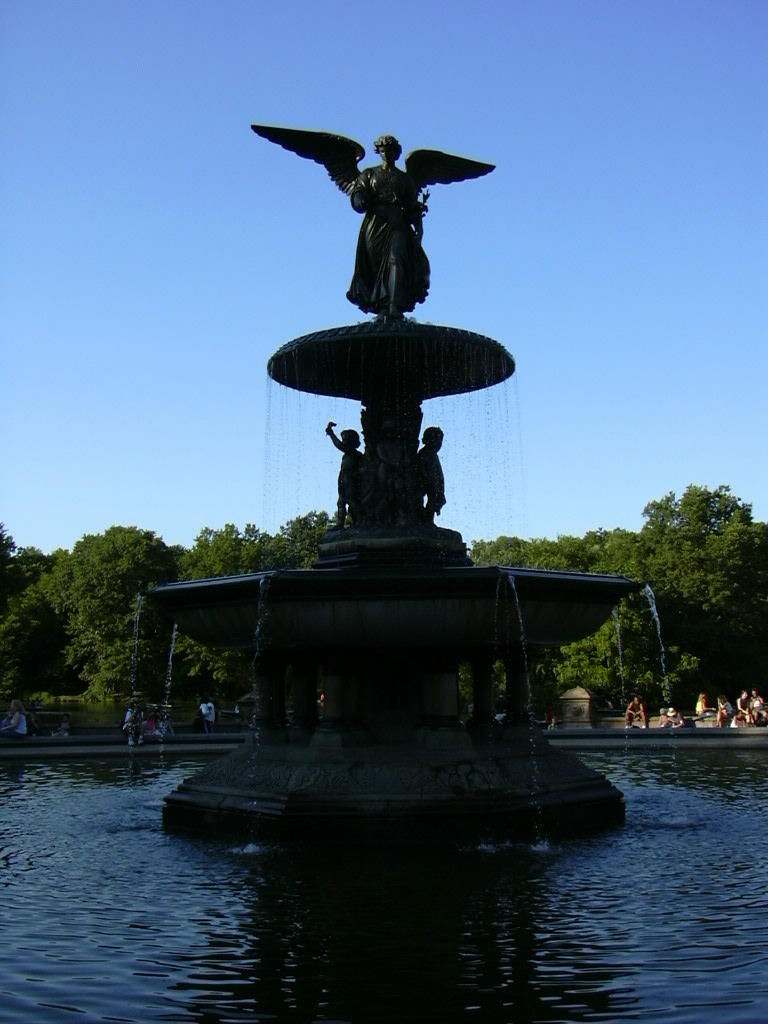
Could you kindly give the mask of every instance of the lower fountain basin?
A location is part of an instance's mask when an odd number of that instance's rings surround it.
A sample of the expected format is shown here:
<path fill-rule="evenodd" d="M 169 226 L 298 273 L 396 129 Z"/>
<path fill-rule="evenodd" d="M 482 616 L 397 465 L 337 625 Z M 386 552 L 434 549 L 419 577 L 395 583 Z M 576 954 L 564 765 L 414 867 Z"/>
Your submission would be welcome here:
<path fill-rule="evenodd" d="M 600 826 L 623 819 L 623 797 L 607 780 L 547 743 L 530 721 L 528 663 L 531 650 L 575 641 L 597 630 L 621 598 L 639 585 L 624 577 L 497 567 L 414 566 L 283 571 L 167 584 L 157 587 L 151 595 L 184 633 L 207 645 L 254 651 L 253 741 L 184 783 L 166 798 L 165 817 L 168 824 L 210 831 L 253 829 L 263 834 L 337 837 L 342 830 L 405 837 L 456 834 L 499 828 L 503 831 L 564 830 Z M 466 728 L 459 714 L 459 673 L 462 662 L 472 665 L 472 712 Z M 505 664 L 505 724 L 496 721 L 492 677 L 497 659 Z"/>

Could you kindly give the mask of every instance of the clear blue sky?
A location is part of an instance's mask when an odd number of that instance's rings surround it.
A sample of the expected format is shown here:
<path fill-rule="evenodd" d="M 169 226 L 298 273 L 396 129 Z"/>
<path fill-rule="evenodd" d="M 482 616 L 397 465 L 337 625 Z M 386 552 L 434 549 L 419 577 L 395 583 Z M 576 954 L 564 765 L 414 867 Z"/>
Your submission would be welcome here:
<path fill-rule="evenodd" d="M 428 146 L 493 162 L 498 169 L 486 179 L 433 188 L 424 242 L 433 267 L 432 292 L 416 318 L 490 334 L 512 351 L 519 369 L 512 381 L 480 396 L 424 403 L 424 424 L 442 425 L 448 501 L 440 521 L 470 540 L 510 534 L 553 537 L 600 527 L 639 529 L 645 503 L 691 484 L 728 485 L 768 520 L 767 194 L 768 4 L 763 0 L 518 0 L 366 4 L 217 0 L 4 0 L 0 5 L 1 212 L 0 321 L 4 383 L 0 427 L 4 441 L 0 517 L 18 544 L 51 550 L 118 523 L 154 529 L 169 543 L 191 544 L 201 527 L 253 522 L 271 532 L 296 514 L 335 507 L 338 455 L 323 433 L 327 420 L 358 426 L 355 404 L 304 396 L 267 381 L 266 360 L 285 340 L 363 318 L 346 300 L 359 219 L 320 168 L 252 135 L 251 121 L 334 131 L 363 142 L 371 164 L 373 137 L 392 131 L 409 150 Z"/>

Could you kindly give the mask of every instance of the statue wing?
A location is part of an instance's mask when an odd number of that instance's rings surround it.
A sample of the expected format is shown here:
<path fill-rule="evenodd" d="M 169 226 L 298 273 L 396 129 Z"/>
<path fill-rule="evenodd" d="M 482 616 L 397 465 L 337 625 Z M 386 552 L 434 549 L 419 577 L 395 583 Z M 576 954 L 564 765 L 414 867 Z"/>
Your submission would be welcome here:
<path fill-rule="evenodd" d="M 407 156 L 405 163 L 407 172 L 420 189 L 433 184 L 446 184 L 479 177 L 489 173 L 495 169 L 495 165 L 481 162 L 433 150 L 422 149 L 414 151 Z"/>
<path fill-rule="evenodd" d="M 252 130 L 258 135 L 298 155 L 323 165 L 338 188 L 348 194 L 359 174 L 358 164 L 365 154 L 364 148 L 356 142 L 344 137 L 327 133 L 252 124 Z"/>

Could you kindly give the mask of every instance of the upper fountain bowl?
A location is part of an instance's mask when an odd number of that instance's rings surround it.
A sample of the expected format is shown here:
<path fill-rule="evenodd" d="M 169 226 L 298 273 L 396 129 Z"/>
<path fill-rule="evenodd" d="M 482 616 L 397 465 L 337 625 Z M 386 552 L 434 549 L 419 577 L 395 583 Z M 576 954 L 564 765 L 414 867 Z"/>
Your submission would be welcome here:
<path fill-rule="evenodd" d="M 488 337 L 466 330 L 411 321 L 376 320 L 349 326 L 332 328 L 302 336 L 282 346 L 269 360 L 268 371 L 271 378 L 288 387 L 304 392 L 359 400 L 366 404 L 374 397 L 378 399 L 405 395 L 417 401 L 485 389 L 510 378 L 515 368 L 514 360 L 502 345 Z"/>

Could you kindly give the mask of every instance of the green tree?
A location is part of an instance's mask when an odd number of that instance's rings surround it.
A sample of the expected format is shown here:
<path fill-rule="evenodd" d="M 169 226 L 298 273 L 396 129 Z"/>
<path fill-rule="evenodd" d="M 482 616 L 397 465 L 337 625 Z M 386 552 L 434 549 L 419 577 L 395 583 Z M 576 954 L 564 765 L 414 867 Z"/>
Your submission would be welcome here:
<path fill-rule="evenodd" d="M 4 609 L 8 598 L 15 589 L 13 561 L 16 548 L 15 542 L 3 523 L 0 523 L 0 614 Z"/>
<path fill-rule="evenodd" d="M 652 689 L 652 674 L 647 673 L 652 637 L 649 611 L 646 603 L 628 597 L 622 603 L 619 620 L 613 616 L 592 636 L 563 647 L 532 653 L 530 678 L 535 706 L 540 711 L 546 706 L 554 704 L 559 694 L 576 685 L 586 686 L 607 702 L 621 704 L 627 688 L 626 680 L 631 677 L 633 687 L 641 683 L 644 696 Z M 526 541 L 519 538 L 501 537 L 496 541 L 475 543 L 472 550 L 473 559 L 479 564 L 498 564 L 561 571 L 618 573 L 637 579 L 637 535 L 625 530 L 603 531 L 589 531 L 583 538 L 563 534 L 556 539 L 536 538 Z M 644 667 L 639 672 L 637 662 Z"/>
<path fill-rule="evenodd" d="M 64 653 L 67 641 L 64 616 L 56 610 L 52 581 L 54 572 L 48 571 L 9 599 L 5 613 L 0 621 L 0 692 L 5 699 L 16 696 L 28 699 L 32 696 L 46 694 L 55 695 L 76 692 L 81 688 L 75 675 L 67 665 Z"/>
<path fill-rule="evenodd" d="M 309 568 L 317 557 L 319 540 L 330 524 L 327 513 L 313 511 L 292 520 L 283 526 L 275 537 L 261 531 L 251 523 L 241 530 L 232 523 L 217 530 L 206 527 L 198 534 L 193 547 L 180 558 L 180 576 L 185 579 L 207 578 L 281 569 Z M 252 656 L 249 652 L 221 650 L 204 646 L 187 637 L 180 636 L 177 642 L 173 685 L 176 696 L 200 696 L 209 691 L 234 699 L 252 686 Z"/>
<path fill-rule="evenodd" d="M 670 688 L 676 703 L 693 702 L 699 690 L 733 693 L 740 688 L 761 682 L 768 670 L 768 525 L 753 521 L 751 506 L 734 496 L 726 485 L 711 489 L 691 484 L 679 499 L 672 493 L 647 505 L 644 511 L 645 523 L 639 538 L 641 570 L 655 592 L 669 657 Z"/>
<path fill-rule="evenodd" d="M 0 568 L 3 596 L 0 604 L 0 695 L 4 699 L 19 697 L 27 699 L 36 692 L 63 693 L 74 681 L 66 666 L 63 653 L 66 642 L 63 616 L 56 611 L 52 590 L 52 574 L 57 563 L 66 553 L 61 551 L 48 556 L 35 548 L 17 548 L 11 537 L 0 526 Z"/>
<path fill-rule="evenodd" d="M 54 573 L 55 605 L 65 616 L 67 633 L 66 662 L 87 686 L 85 696 L 93 700 L 107 700 L 129 692 L 133 680 L 134 652 L 134 631 L 138 598 L 156 583 L 175 579 L 177 574 L 177 551 L 169 547 L 151 531 L 134 527 L 114 526 L 102 534 L 84 536 L 74 547 L 70 555 L 59 562 Z M 139 620 L 138 655 L 135 662 L 137 690 L 158 690 L 164 677 L 171 629 L 149 601 L 143 601 Z"/>
<path fill-rule="evenodd" d="M 606 622 L 594 635 L 564 648 L 545 652 L 536 658 L 533 672 L 535 693 L 550 696 L 578 683 L 617 703 L 639 691 L 651 705 L 670 700 L 685 707 L 692 707 L 699 691 L 735 693 L 743 686 L 761 682 L 768 673 L 768 525 L 753 521 L 751 507 L 733 495 L 727 485 L 711 490 L 691 484 L 679 500 L 673 493 L 646 505 L 645 523 L 639 534 L 623 530 L 591 531 L 582 538 L 533 539 L 529 541 L 506 537 L 475 543 L 472 554 L 477 562 L 593 572 L 617 572 L 648 585 L 657 605 L 664 646 L 661 650 L 651 605 L 645 593 L 633 594 L 622 601 L 617 617 Z"/>
<path fill-rule="evenodd" d="M 267 568 L 270 560 L 273 541 L 269 534 L 264 533 L 252 524 L 247 524 L 242 531 L 233 524 L 227 524 L 218 531 L 207 527 L 201 530 L 195 540 L 193 547 L 182 554 L 179 560 L 180 578 L 185 579 L 196 579 L 235 575 L 258 571 Z"/>
<path fill-rule="evenodd" d="M 296 517 L 283 526 L 273 541 L 270 568 L 310 568 L 317 558 L 319 542 L 329 526 L 329 518 L 326 512 L 311 511 L 302 516 Z"/>

